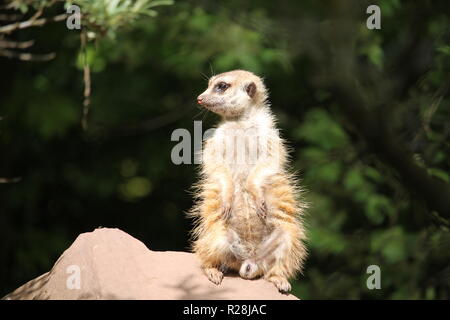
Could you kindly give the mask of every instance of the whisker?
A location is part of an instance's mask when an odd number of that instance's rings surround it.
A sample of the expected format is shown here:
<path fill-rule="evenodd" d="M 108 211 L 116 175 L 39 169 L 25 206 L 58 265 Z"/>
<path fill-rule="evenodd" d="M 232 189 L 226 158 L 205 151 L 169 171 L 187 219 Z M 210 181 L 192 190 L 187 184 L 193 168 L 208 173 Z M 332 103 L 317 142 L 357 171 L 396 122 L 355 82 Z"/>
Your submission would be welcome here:
<path fill-rule="evenodd" d="M 210 80 L 209 79 L 209 77 L 207 75 L 202 72 L 201 73 L 201 74 L 206 81 Z"/>
<path fill-rule="evenodd" d="M 209 62 L 210 67 L 211 77 L 215 76 L 215 73 L 211 62 Z"/>
<path fill-rule="evenodd" d="M 203 115 L 203 117 L 201 121 L 204 122 L 204 121 L 208 115 L 209 113 L 209 111 L 208 113 L 206 109 Z"/>
<path fill-rule="evenodd" d="M 200 107 L 197 106 L 197 107 L 200 111 L 192 117 L 193 119 L 202 114 L 203 113 L 207 112 L 206 111 L 204 108 Z"/>

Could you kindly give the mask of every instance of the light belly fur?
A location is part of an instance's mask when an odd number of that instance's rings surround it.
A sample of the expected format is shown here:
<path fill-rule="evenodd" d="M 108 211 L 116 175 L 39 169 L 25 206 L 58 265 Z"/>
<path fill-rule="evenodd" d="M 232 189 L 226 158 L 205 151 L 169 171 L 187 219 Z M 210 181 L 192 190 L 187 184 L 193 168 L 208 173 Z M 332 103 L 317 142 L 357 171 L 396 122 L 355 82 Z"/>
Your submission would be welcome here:
<path fill-rule="evenodd" d="M 233 252 L 236 258 L 244 260 L 250 258 L 255 255 L 256 250 L 265 237 L 270 233 L 271 229 L 270 225 L 257 214 L 255 202 L 250 193 L 246 190 L 245 185 L 247 174 L 243 171 L 239 172 L 234 172 L 233 176 L 234 184 L 234 195 L 232 208 L 232 212 L 230 218 L 227 222 L 230 232 L 235 232 L 235 234 L 229 236 L 230 245 L 234 248 Z M 248 172 L 249 168 L 245 171 Z"/>

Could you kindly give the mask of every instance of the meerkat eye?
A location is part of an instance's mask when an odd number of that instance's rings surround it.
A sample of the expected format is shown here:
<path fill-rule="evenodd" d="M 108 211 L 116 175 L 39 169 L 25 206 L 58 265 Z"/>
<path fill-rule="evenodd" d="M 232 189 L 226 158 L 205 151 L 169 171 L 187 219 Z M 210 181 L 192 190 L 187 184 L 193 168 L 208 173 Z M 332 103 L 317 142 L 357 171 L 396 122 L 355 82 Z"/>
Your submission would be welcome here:
<path fill-rule="evenodd" d="M 230 87 L 230 85 L 224 82 L 220 82 L 215 86 L 214 91 L 219 92 L 223 92 Z"/>

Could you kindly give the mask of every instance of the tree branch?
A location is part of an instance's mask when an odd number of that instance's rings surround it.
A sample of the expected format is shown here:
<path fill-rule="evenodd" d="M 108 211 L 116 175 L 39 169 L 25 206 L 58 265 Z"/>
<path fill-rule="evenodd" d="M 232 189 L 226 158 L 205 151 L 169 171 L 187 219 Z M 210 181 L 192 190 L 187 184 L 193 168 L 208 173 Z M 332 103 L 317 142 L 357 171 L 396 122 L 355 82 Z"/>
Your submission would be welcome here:
<path fill-rule="evenodd" d="M 47 23 L 48 22 L 56 22 L 64 20 L 69 16 L 66 14 L 61 14 L 50 18 L 42 18 L 33 20 L 31 19 L 26 21 L 20 22 L 15 23 L 3 26 L 0 27 L 0 33 L 9 33 L 16 30 L 21 29 L 29 28 L 30 27 L 41 26 Z"/>
<path fill-rule="evenodd" d="M 359 93 L 357 88 L 346 86 L 342 82 L 331 89 L 344 112 L 348 118 L 372 148 L 375 153 L 386 163 L 397 171 L 403 181 L 403 184 L 409 188 L 416 194 L 423 199 L 429 208 L 436 211 L 444 218 L 450 218 L 450 186 L 444 182 L 437 179 L 429 175 L 424 168 L 417 165 L 413 160 L 413 155 L 409 153 L 396 136 L 380 124 L 373 112 L 364 107 L 364 100 Z"/>
<path fill-rule="evenodd" d="M 20 49 L 24 49 L 28 48 L 34 44 L 34 40 L 24 41 L 23 42 L 15 41 L 4 40 L 0 39 L 0 48 Z"/>
<path fill-rule="evenodd" d="M 24 53 L 7 50 L 2 49 L 1 51 L 0 49 L 0 56 L 3 56 L 9 58 L 15 58 L 24 61 L 47 61 L 52 59 L 56 56 L 55 53 L 41 54 Z"/>
<path fill-rule="evenodd" d="M 21 179 L 21 177 L 17 177 L 13 178 L 0 178 L 0 184 L 11 183 L 16 183 L 20 181 Z"/>
<path fill-rule="evenodd" d="M 384 163 L 392 168 L 399 174 L 402 184 L 423 200 L 429 209 L 438 212 L 443 218 L 450 219 L 450 185 L 429 175 L 424 168 L 415 163 L 413 155 L 404 145 L 400 139 L 391 129 L 389 116 L 386 112 L 405 97 L 431 65 L 432 57 L 432 43 L 428 42 L 427 23 L 434 18 L 428 7 L 423 10 L 427 14 L 425 18 L 421 19 L 419 29 L 413 39 L 414 44 L 421 44 L 410 50 L 411 40 L 400 54 L 401 64 L 396 68 L 397 76 L 390 89 L 388 98 L 380 96 L 374 103 L 373 97 L 377 88 L 362 86 L 358 74 L 357 54 L 354 50 L 354 44 L 358 36 L 356 18 L 352 17 L 349 3 L 335 0 L 335 27 L 330 32 L 332 56 L 326 59 L 327 68 L 323 69 L 326 81 L 325 88 L 331 91 L 339 106 L 345 115 L 373 151 Z M 379 83 L 385 83 L 390 81 L 393 75 L 379 74 Z M 348 23 L 338 23 L 344 21 Z"/>

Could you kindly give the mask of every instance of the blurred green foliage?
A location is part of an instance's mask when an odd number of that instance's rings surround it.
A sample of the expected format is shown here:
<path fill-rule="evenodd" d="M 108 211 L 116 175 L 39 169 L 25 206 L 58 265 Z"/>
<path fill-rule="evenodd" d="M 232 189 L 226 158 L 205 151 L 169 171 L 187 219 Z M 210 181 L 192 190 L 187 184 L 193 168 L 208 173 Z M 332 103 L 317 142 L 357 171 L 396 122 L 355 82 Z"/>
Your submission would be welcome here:
<path fill-rule="evenodd" d="M 230 69 L 243 68 L 264 76 L 279 125 L 292 150 L 292 164 L 299 173 L 305 192 L 304 199 L 310 206 L 305 219 L 308 230 L 310 255 L 303 275 L 293 283 L 293 293 L 304 299 L 450 299 L 450 239 L 448 213 L 431 208 L 423 195 L 401 174 L 402 170 L 384 155 L 383 140 L 367 136 L 355 117 L 327 85 L 334 82 L 347 83 L 341 74 L 352 73 L 351 83 L 357 83 L 367 104 L 358 107 L 370 111 L 371 117 L 361 118 L 376 131 L 376 136 L 396 137 L 397 148 L 419 168 L 423 168 L 430 178 L 449 184 L 450 150 L 450 102 L 448 92 L 450 64 L 450 25 L 447 1 L 437 1 L 433 7 L 427 1 L 409 2 L 394 0 L 375 1 L 382 10 L 382 30 L 368 30 L 365 26 L 367 1 L 358 1 L 345 5 L 338 1 L 257 1 L 251 4 L 235 0 L 221 3 L 206 1 L 179 1 L 170 6 L 157 7 L 157 17 L 150 5 L 170 3 L 166 1 L 72 1 L 90 14 L 90 21 L 84 26 L 97 35 L 87 44 L 86 52 L 92 75 L 91 109 L 87 132 L 81 129 L 83 83 L 79 31 L 68 31 L 62 23 L 17 32 L 18 40 L 36 38 L 40 48 L 57 51 L 57 58 L 48 62 L 27 63 L 1 58 L 0 69 L 2 74 L 0 112 L 0 178 L 21 177 L 19 182 L 0 184 L 0 293 L 5 294 L 24 282 L 49 270 L 58 257 L 77 235 L 100 226 L 121 228 L 155 250 L 187 250 L 191 222 L 182 214 L 193 205 L 189 188 L 196 180 L 196 165 L 174 165 L 170 158 L 172 130 L 184 127 L 193 133 L 193 120 L 203 120 L 203 130 L 213 126 L 218 117 L 198 110 L 194 98 L 207 87 L 205 77 Z M 381 267 L 381 291 L 366 288 L 367 267 L 373 264 Z M 424 72 L 416 76 L 401 65 L 419 51 L 413 66 L 425 65 Z M 33 1 L 14 1 L 24 13 Z M 354 21 L 349 33 L 340 33 L 346 21 Z M 399 83 L 409 83 L 409 87 L 398 93 Z"/>

